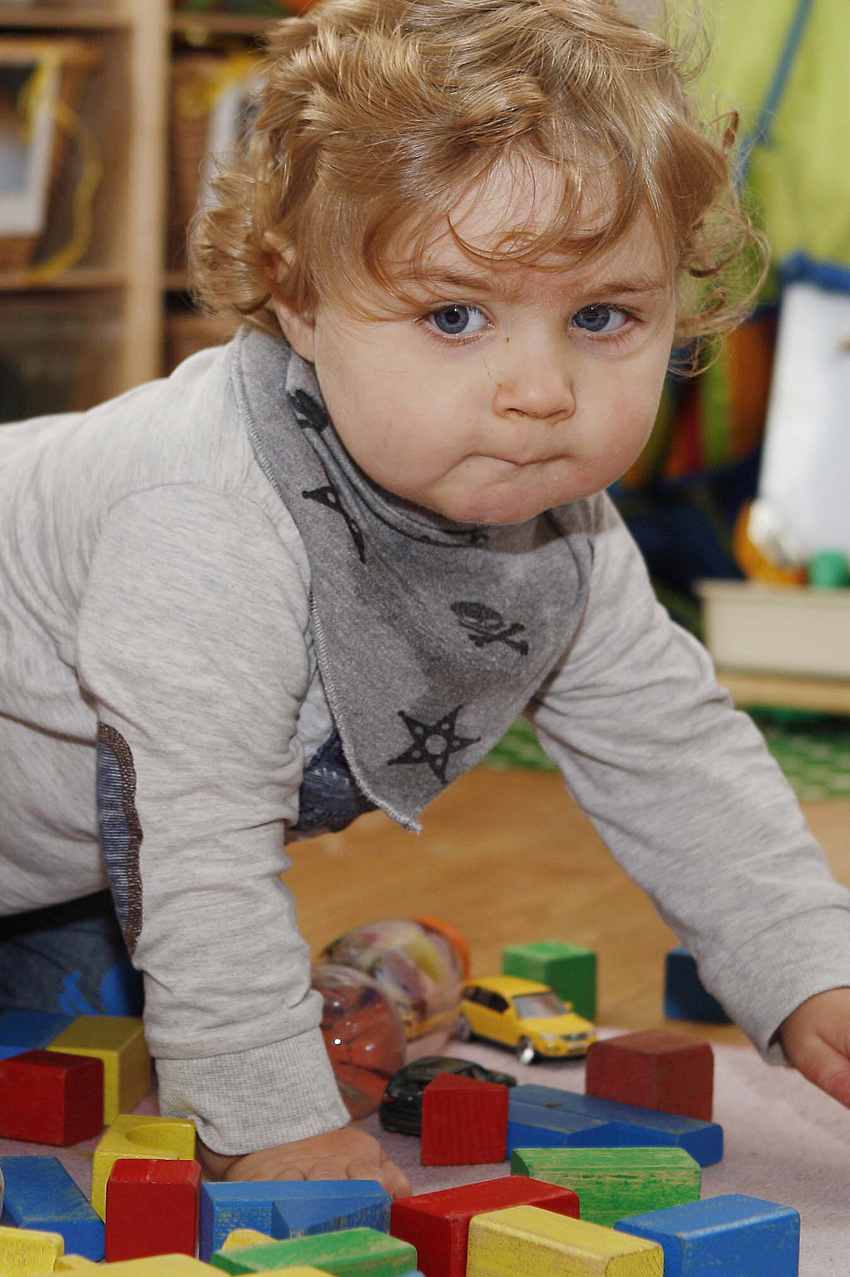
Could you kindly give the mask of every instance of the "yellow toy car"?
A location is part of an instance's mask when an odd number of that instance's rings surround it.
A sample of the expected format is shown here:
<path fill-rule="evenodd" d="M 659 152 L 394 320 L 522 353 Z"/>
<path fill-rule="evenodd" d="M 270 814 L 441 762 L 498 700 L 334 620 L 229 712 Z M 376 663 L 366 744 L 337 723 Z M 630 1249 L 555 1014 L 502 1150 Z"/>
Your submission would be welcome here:
<path fill-rule="evenodd" d="M 596 1039 L 595 1025 L 573 1012 L 571 1003 L 564 1003 L 554 991 L 544 984 L 512 976 L 497 976 L 478 980 L 465 985 L 455 1032 L 462 1042 L 477 1037 L 513 1048 L 520 1063 L 531 1064 L 541 1057 L 554 1058 L 584 1055 Z"/>

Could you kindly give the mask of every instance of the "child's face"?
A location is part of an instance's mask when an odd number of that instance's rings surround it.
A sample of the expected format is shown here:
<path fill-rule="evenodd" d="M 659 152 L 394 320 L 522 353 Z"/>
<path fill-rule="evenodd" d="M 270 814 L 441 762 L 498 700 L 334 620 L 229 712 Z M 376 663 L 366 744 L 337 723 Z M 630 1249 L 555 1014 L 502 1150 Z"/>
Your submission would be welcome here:
<path fill-rule="evenodd" d="M 426 276 L 415 281 L 418 305 L 400 310 L 398 301 L 375 290 L 376 319 L 355 316 L 339 302 L 321 302 L 314 318 L 298 319 L 279 305 L 281 325 L 298 353 L 313 363 L 334 426 L 353 459 L 379 485 L 398 496 L 457 521 L 506 525 L 527 520 L 548 508 L 598 492 L 619 478 L 638 456 L 652 428 L 672 345 L 675 316 L 674 283 L 648 218 L 643 218 L 612 248 L 589 263 L 566 266 L 554 272 L 519 264 L 491 266 L 466 256 L 448 232 L 428 251 Z M 458 211 L 453 223 L 465 240 L 479 246 L 495 246 L 508 230 L 546 212 L 546 195 L 504 173 L 494 178 Z"/>

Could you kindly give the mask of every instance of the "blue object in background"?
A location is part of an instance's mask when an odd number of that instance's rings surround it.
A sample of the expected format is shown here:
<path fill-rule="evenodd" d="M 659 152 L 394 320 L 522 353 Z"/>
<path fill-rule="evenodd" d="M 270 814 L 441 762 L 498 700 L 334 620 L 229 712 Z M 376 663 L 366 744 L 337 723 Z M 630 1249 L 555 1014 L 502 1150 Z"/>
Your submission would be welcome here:
<path fill-rule="evenodd" d="M 679 1147 L 689 1153 L 700 1166 L 712 1165 L 720 1161 L 723 1155 L 723 1132 L 719 1124 L 621 1103 L 542 1085 L 527 1084 L 511 1089 L 509 1100 L 509 1123 L 515 1111 L 528 1124 L 530 1116 L 528 1110 L 534 1106 L 541 1108 L 541 1127 L 551 1129 L 557 1113 L 610 1124 L 617 1129 L 613 1131 L 599 1130 L 599 1142 L 594 1141 L 592 1130 L 581 1141 L 584 1146 L 627 1147 Z M 526 1148 L 535 1146 L 533 1140 Z"/>
<path fill-rule="evenodd" d="M 204 1183 L 201 1190 L 199 1242 L 199 1258 L 206 1263 L 212 1253 L 222 1248 L 229 1233 L 235 1229 L 250 1228 L 266 1234 L 276 1240 L 332 1231 L 340 1228 L 369 1227 L 385 1232 L 389 1231 L 392 1198 L 376 1181 L 364 1180 L 291 1181 Z"/>
<path fill-rule="evenodd" d="M 74 1017 L 55 1013 L 23 1010 L 7 1010 L 0 1013 L 0 1060 L 6 1059 L 33 1050 L 46 1048 L 72 1021 Z"/>
<path fill-rule="evenodd" d="M 109 892 L 100 892 L 84 898 L 0 919 L 0 1004 L 5 1009 L 36 1010 L 75 1018 L 82 1015 L 141 1016 L 143 1008 L 142 976 L 130 962 Z"/>
<path fill-rule="evenodd" d="M 669 951 L 666 958 L 664 1015 L 669 1019 L 718 1024 L 732 1023 L 730 1019 L 719 1002 L 706 990 L 699 977 L 695 958 L 684 946 Z"/>
<path fill-rule="evenodd" d="M 615 1225 L 616 1230 L 657 1243 L 664 1249 L 664 1277 L 799 1277 L 800 1216 L 796 1210 L 764 1200 L 739 1194 L 730 1194 L 625 1218 Z"/>
<path fill-rule="evenodd" d="M 0 1160 L 0 1168 L 5 1179 L 5 1194 L 2 1224 L 60 1233 L 64 1239 L 66 1253 L 78 1254 L 96 1262 L 103 1258 L 105 1249 L 105 1225 L 84 1195 L 57 1158 L 50 1156 L 2 1156 Z"/>

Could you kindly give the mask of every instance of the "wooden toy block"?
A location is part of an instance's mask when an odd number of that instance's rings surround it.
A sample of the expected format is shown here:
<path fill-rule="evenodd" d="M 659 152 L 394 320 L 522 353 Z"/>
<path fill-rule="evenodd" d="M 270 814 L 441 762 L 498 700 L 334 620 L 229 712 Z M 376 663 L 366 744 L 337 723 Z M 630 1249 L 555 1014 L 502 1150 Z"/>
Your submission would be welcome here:
<path fill-rule="evenodd" d="M 106 1215 L 106 1187 L 114 1162 L 120 1158 L 183 1160 L 194 1161 L 196 1136 L 194 1124 L 190 1121 L 150 1115 L 120 1114 L 105 1133 L 93 1154 L 92 1206 L 104 1220 Z"/>
<path fill-rule="evenodd" d="M 719 1125 L 675 1114 L 666 1113 L 536 1084 L 513 1087 L 509 1097 L 509 1119 L 516 1113 L 519 1121 L 532 1122 L 528 1107 L 537 1106 L 547 1111 L 542 1125 L 548 1129 L 556 1127 L 558 1115 L 566 1114 L 616 1124 L 616 1147 L 670 1146 L 685 1149 L 702 1167 L 720 1162 L 723 1155 L 723 1131 Z M 595 1134 L 589 1127 L 580 1141 L 588 1146 L 598 1142 L 600 1146 L 611 1146 L 613 1133 L 601 1129 Z M 531 1140 L 529 1147 L 538 1141 Z"/>
<path fill-rule="evenodd" d="M 163 1254 L 183 1253 L 194 1257 L 197 1244 L 201 1171 L 198 1161 L 134 1158 L 119 1158 L 113 1165 L 107 1184 L 106 1199 L 106 1258 L 108 1263 Z"/>
<path fill-rule="evenodd" d="M 67 1146 L 99 1134 L 103 1127 L 103 1107 L 104 1077 L 102 1060 L 38 1049 L 17 1054 L 0 1062 L 0 1136 L 56 1146 Z"/>
<path fill-rule="evenodd" d="M 580 1277 L 664 1277 L 662 1247 L 642 1239 L 629 1237 L 584 1221 L 564 1217 L 530 1206 L 520 1206 L 476 1217 L 470 1225 L 468 1277 Z"/>
<path fill-rule="evenodd" d="M 61 1234 L 66 1251 L 76 1253 L 91 1261 L 102 1260 L 104 1253 L 104 1225 L 82 1192 L 57 1158 L 49 1156 L 0 1156 L 0 1169 L 5 1179 L 5 1198 L 4 1221 L 21 1228 Z"/>
<path fill-rule="evenodd" d="M 391 1228 L 392 1235 L 413 1245 L 417 1250 L 420 1267 L 430 1277 L 465 1277 L 469 1226 L 474 1216 L 518 1205 L 530 1205 L 575 1217 L 579 1216 L 579 1198 L 572 1190 L 522 1176 L 504 1176 L 500 1178 L 394 1200 Z"/>
<path fill-rule="evenodd" d="M 279 1241 L 265 1246 L 257 1246 L 239 1250 L 219 1251 L 213 1254 L 210 1261 L 213 1266 L 229 1273 L 273 1272 L 277 1269 L 288 1269 L 298 1264 L 315 1267 L 336 1277 L 402 1277 L 417 1266 L 416 1250 L 407 1243 L 372 1229 L 362 1228 Z"/>
<path fill-rule="evenodd" d="M 620 1124 L 544 1106 L 509 1102 L 509 1112 L 507 1154 L 508 1159 L 517 1147 L 620 1147 Z"/>
<path fill-rule="evenodd" d="M 665 1277 L 698 1277 L 710 1273 L 725 1277 L 799 1277 L 800 1216 L 795 1209 L 740 1194 L 729 1194 L 641 1215 L 630 1216 L 617 1223 L 616 1230 L 657 1242 L 662 1248 L 665 1258 Z"/>
<path fill-rule="evenodd" d="M 56 1272 L 101 1271 L 101 1265 L 82 1256 L 71 1254 L 66 1254 L 58 1259 L 55 1263 L 53 1271 Z"/>
<path fill-rule="evenodd" d="M 273 1207 L 285 1185 L 276 1181 L 238 1181 L 219 1183 L 202 1183 L 200 1203 L 199 1252 L 200 1259 L 208 1261 L 213 1252 L 223 1249 L 228 1238 L 235 1230 L 251 1230 L 274 1240 L 271 1230 L 271 1216 Z"/>
<path fill-rule="evenodd" d="M 471 1165 L 504 1161 L 506 1156 L 509 1088 L 503 1085 L 443 1072 L 424 1088 L 422 1099 L 421 1165 Z"/>
<path fill-rule="evenodd" d="M 731 1023 L 730 1019 L 719 1002 L 708 992 L 699 977 L 695 957 L 684 947 L 680 946 L 668 952 L 665 964 L 665 981 L 664 1014 L 669 1019 L 718 1024 Z"/>
<path fill-rule="evenodd" d="M 0 1273 L 9 1277 L 36 1277 L 53 1271 L 56 1261 L 64 1253 L 64 1240 L 60 1234 L 46 1231 L 25 1229 L 2 1225 L 0 1229 Z"/>
<path fill-rule="evenodd" d="M 0 1013 L 0 1060 L 33 1050 L 46 1048 L 73 1020 L 72 1016 L 28 1010 L 10 1010 Z"/>
<path fill-rule="evenodd" d="M 699 1199 L 701 1190 L 701 1169 L 691 1156 L 680 1148 L 627 1148 L 564 1148 L 515 1150 L 511 1160 L 512 1173 L 527 1174 L 532 1177 L 572 1188 L 579 1195 L 582 1219 L 609 1227 L 627 1216 L 684 1204 Z"/>
<path fill-rule="evenodd" d="M 618 1036 L 594 1043 L 589 1049 L 586 1061 L 586 1094 L 592 1096 L 707 1121 L 712 1120 L 714 1069 L 714 1056 L 710 1044 L 665 1031 L 650 1030 Z"/>
<path fill-rule="evenodd" d="M 101 1058 L 104 1066 L 104 1104 L 103 1125 L 110 1125 L 119 1113 L 129 1113 L 148 1094 L 151 1084 L 151 1062 L 144 1036 L 142 1019 L 133 1017 L 80 1016 L 53 1040 L 48 1049 L 66 1053 Z"/>
<path fill-rule="evenodd" d="M 101 1273 L 109 1269 L 111 1277 L 205 1277 L 216 1270 L 198 1260 L 182 1254 L 156 1256 L 95 1266 L 97 1272 Z M 82 1268 L 87 1269 L 88 1263 L 76 1263 L 70 1268 L 62 1268 L 58 1262 L 52 1271 L 76 1271 Z M 294 1269 L 286 1272 L 286 1277 L 294 1277 Z M 75 1260 L 78 1257 L 67 1257 Z"/>
<path fill-rule="evenodd" d="M 203 1184 L 201 1193 L 199 1255 L 206 1261 L 214 1251 L 226 1248 L 226 1240 L 235 1229 L 253 1229 L 275 1240 L 339 1230 L 344 1228 L 365 1227 L 387 1232 L 390 1224 L 391 1197 L 377 1182 L 369 1180 L 318 1180 L 302 1182 L 242 1182 Z"/>
<path fill-rule="evenodd" d="M 254 1245 L 268 1244 L 276 1240 L 273 1236 L 250 1228 L 237 1228 L 230 1232 L 221 1247 L 217 1248 L 224 1250 L 245 1248 Z"/>
<path fill-rule="evenodd" d="M 299 1192 L 285 1192 L 289 1185 L 280 1185 L 284 1189 L 272 1207 L 271 1233 L 275 1239 L 293 1238 L 357 1228 L 369 1228 L 386 1233 L 390 1231 L 392 1198 L 378 1183 L 366 1181 L 339 1181 L 343 1191 L 327 1193 L 327 1181 L 313 1181 L 294 1186 Z"/>
<path fill-rule="evenodd" d="M 596 1017 L 597 985 L 597 954 L 590 949 L 557 941 L 544 941 L 506 947 L 502 954 L 502 973 L 538 981 L 549 986 L 566 1002 L 571 1002 L 577 1014 L 592 1021 Z"/>

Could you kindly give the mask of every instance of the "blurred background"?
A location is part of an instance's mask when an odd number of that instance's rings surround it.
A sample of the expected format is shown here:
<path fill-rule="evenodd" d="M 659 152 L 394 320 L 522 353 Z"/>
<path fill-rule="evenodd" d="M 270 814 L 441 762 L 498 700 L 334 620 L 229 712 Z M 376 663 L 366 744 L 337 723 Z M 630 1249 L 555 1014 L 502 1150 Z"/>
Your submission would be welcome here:
<path fill-rule="evenodd" d="M 846 92 L 850 50 L 850 4 L 845 0 L 702 0 L 700 7 L 713 49 L 698 92 L 709 115 L 740 112 L 739 196 L 771 241 L 772 266 L 751 320 L 725 341 L 699 376 L 669 378 L 655 430 L 643 456 L 612 492 L 648 562 L 660 599 L 681 623 L 704 637 L 738 703 L 751 709 L 802 797 L 850 797 L 850 502 L 845 495 L 850 466 L 850 170 Z M 266 24 L 302 6 L 299 0 L 0 0 L 0 423 L 48 413 L 79 410 L 169 371 L 194 351 L 230 336 L 192 309 L 186 268 L 185 231 L 194 209 L 207 198 L 213 157 L 227 155 L 249 127 L 260 39 Z M 546 767 L 534 741 L 520 723 L 490 760 L 497 766 Z M 647 25 L 657 20 L 659 0 L 621 0 L 622 6 Z M 684 31 L 692 20 L 693 0 L 673 1 Z"/>

